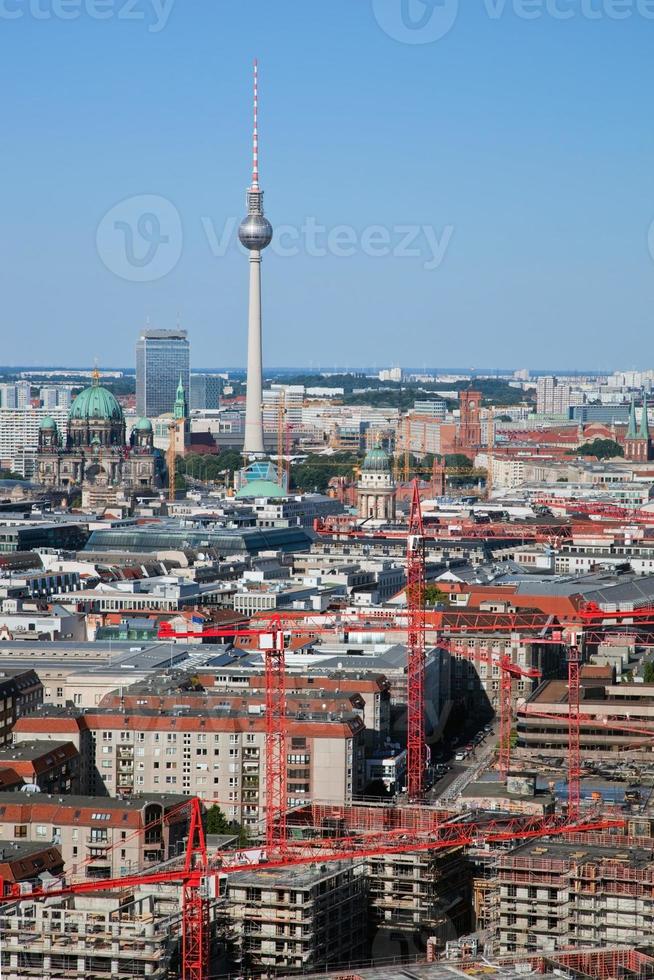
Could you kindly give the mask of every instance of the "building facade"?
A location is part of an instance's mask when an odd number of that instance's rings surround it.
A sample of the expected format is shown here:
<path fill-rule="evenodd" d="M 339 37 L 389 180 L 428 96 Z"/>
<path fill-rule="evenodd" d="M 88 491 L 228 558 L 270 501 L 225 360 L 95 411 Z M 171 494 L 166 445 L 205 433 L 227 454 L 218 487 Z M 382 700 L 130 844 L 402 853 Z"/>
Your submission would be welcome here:
<path fill-rule="evenodd" d="M 157 330 L 145 329 L 141 333 L 136 346 L 136 408 L 138 416 L 152 418 L 157 417 L 169 412 L 176 399 L 177 387 L 181 375 L 187 405 L 190 399 L 190 346 L 186 330 Z"/>
<path fill-rule="evenodd" d="M 43 418 L 40 425 L 36 472 L 38 482 L 49 488 L 61 490 L 81 489 L 89 498 L 88 503 L 112 502 L 118 491 L 136 492 L 152 490 L 159 481 L 157 458 L 154 451 L 152 427 L 148 419 L 140 419 L 133 432 L 130 446 L 126 439 L 126 425 L 122 409 L 112 393 L 100 385 L 97 373 L 93 385 L 80 393 L 74 401 L 69 414 L 65 433 L 61 433 L 55 420 L 51 417 Z"/>

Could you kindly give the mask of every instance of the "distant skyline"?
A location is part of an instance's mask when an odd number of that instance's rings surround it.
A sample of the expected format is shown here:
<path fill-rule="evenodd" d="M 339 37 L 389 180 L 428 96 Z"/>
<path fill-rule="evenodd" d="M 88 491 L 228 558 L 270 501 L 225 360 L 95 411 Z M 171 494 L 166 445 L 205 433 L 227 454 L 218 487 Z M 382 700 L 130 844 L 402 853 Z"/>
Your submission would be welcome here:
<path fill-rule="evenodd" d="M 619 20 L 606 0 L 569 0 L 570 19 L 549 15 L 552 4 L 529 3 L 529 18 L 518 1 L 333 0 L 328 4 L 223 0 L 136 0 L 133 5 L 109 0 L 101 20 L 90 0 L 69 4 L 0 3 L 0 78 L 4 92 L 0 260 L 5 358 L 31 366 L 129 363 L 141 327 L 188 328 L 194 366 L 245 364 L 248 261 L 234 240 L 249 177 L 251 63 L 260 62 L 260 162 L 267 209 L 277 235 L 263 263 L 264 371 L 342 361 L 355 370 L 374 359 L 380 369 L 407 361 L 422 363 L 513 361 L 516 369 L 556 359 L 556 372 L 648 368 L 654 297 L 654 138 L 649 94 L 654 23 L 634 0 Z"/>

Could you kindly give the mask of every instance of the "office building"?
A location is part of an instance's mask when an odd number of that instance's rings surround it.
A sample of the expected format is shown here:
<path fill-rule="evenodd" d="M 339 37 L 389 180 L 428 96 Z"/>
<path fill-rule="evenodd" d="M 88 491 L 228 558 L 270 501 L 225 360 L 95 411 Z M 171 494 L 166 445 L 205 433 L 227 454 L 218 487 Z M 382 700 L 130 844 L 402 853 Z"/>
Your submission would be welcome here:
<path fill-rule="evenodd" d="M 433 398 L 434 399 L 416 400 L 414 403 L 414 413 L 436 419 L 444 420 L 447 413 L 447 407 L 446 403 L 443 399 Z"/>
<path fill-rule="evenodd" d="M 190 411 L 194 411 L 218 409 L 220 406 L 220 399 L 222 380 L 219 375 L 211 374 L 192 374 L 190 377 L 190 401 L 189 403 Z"/>
<path fill-rule="evenodd" d="M 163 330 L 143 329 L 136 346 L 136 410 L 140 417 L 155 418 L 170 412 L 176 400 L 178 384 L 181 377 L 187 404 L 190 397 L 190 347 L 186 329 Z"/>

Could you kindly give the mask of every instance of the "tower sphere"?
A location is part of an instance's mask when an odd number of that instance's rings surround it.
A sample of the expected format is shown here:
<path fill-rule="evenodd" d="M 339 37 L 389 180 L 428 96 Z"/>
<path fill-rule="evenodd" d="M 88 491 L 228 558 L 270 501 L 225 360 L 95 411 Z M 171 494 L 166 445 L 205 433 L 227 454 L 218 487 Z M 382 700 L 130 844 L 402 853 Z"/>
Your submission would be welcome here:
<path fill-rule="evenodd" d="M 251 251 L 260 251 L 265 248 L 271 243 L 273 235 L 273 230 L 271 224 L 263 214 L 248 214 L 243 220 L 240 225 L 238 234 L 241 244 L 247 249 Z"/>

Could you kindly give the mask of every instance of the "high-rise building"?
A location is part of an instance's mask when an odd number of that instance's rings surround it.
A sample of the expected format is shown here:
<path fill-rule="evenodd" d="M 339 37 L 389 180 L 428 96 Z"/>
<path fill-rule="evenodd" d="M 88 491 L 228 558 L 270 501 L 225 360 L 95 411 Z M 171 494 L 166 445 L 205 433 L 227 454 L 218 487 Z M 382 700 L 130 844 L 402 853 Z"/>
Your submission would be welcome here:
<path fill-rule="evenodd" d="M 17 407 L 16 403 L 17 399 L 16 386 L 15 384 L 8 383 L 0 385 L 0 408 L 5 409 L 14 409 Z"/>
<path fill-rule="evenodd" d="M 136 346 L 136 404 L 137 414 L 141 417 L 154 418 L 170 411 L 176 399 L 178 383 L 181 375 L 187 404 L 190 398 L 190 346 L 186 330 L 155 330 L 147 328 L 142 330 Z"/>
<path fill-rule="evenodd" d="M 49 386 L 45 387 L 41 387 L 39 393 L 41 403 L 41 407 L 47 410 L 52 410 L 58 407 L 58 390 L 56 386 Z"/>
<path fill-rule="evenodd" d="M 191 374 L 190 381 L 190 398 L 189 407 L 191 411 L 218 409 L 220 406 L 220 399 L 222 378 L 218 375 L 206 374 Z"/>
<path fill-rule="evenodd" d="M 537 382 L 537 414 L 552 415 L 568 415 L 571 406 L 584 404 L 583 392 L 574 389 L 568 384 L 563 384 L 554 376 L 540 377 Z"/>
<path fill-rule="evenodd" d="M 59 386 L 57 389 L 57 407 L 67 410 L 71 407 L 72 401 L 72 395 L 70 387 Z"/>
<path fill-rule="evenodd" d="M 262 334 L 261 311 L 261 251 L 271 243 L 273 233 L 271 223 L 264 217 L 263 194 L 259 185 L 258 154 L 258 66 L 255 60 L 254 69 L 254 110 L 252 179 L 246 198 L 248 212 L 239 228 L 239 241 L 249 252 L 250 273 L 249 294 L 248 343 L 246 409 L 244 453 L 252 457 L 262 456 L 264 451 L 262 400 Z"/>
<path fill-rule="evenodd" d="M 16 407 L 20 409 L 28 408 L 31 403 L 31 384 L 27 381 L 20 381 L 16 383 Z"/>

